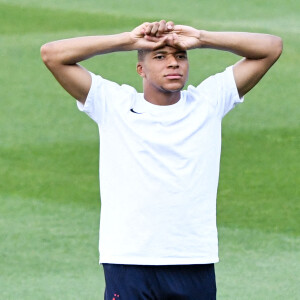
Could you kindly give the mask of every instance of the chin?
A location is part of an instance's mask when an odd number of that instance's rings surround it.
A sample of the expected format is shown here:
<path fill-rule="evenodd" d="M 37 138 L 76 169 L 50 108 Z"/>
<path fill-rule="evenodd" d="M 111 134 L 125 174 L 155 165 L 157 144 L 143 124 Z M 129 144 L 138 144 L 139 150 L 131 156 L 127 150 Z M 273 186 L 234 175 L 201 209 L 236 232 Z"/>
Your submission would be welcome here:
<path fill-rule="evenodd" d="M 185 86 L 179 85 L 181 86 L 167 87 L 162 87 L 162 90 L 165 92 L 171 93 L 180 92 L 183 88 Z"/>
<path fill-rule="evenodd" d="M 179 88 L 181 89 L 177 89 L 175 90 L 176 89 L 169 91 L 172 93 L 181 92 L 183 88 Z"/>

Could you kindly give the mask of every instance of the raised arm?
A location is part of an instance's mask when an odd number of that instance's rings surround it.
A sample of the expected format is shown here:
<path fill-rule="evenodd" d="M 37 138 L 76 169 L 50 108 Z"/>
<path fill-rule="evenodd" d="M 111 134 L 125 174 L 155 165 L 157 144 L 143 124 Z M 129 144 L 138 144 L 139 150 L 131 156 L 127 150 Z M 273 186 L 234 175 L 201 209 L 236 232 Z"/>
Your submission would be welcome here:
<path fill-rule="evenodd" d="M 242 97 L 255 86 L 270 68 L 277 60 L 281 54 L 282 50 L 282 39 L 273 35 L 253 33 L 225 32 L 212 32 L 202 31 L 200 35 L 201 47 L 218 49 L 232 52 L 244 58 L 234 65 L 234 75 L 239 95 Z"/>
<path fill-rule="evenodd" d="M 64 89 L 76 99 L 84 104 L 91 85 L 91 77 L 88 71 L 77 63 L 97 55 L 119 51 L 127 51 L 141 49 L 152 49 L 159 46 L 162 42 L 162 36 L 173 29 L 173 23 L 169 22 L 161 21 L 152 23 L 145 23 L 137 27 L 131 31 L 113 35 L 95 36 L 82 37 L 56 41 L 45 44 L 41 48 L 41 55 L 44 63 Z M 151 41 L 145 38 L 146 30 L 148 35 L 153 37 Z M 161 36 L 159 39 L 157 36 Z"/>
<path fill-rule="evenodd" d="M 202 30 L 198 30 L 188 26 L 178 25 L 174 27 L 174 31 L 169 35 L 168 44 L 185 49 L 202 48 L 208 48 L 229 51 L 243 57 L 244 58 L 234 65 L 234 76 L 240 96 L 243 96 L 254 87 L 269 69 L 274 64 L 281 54 L 282 50 L 282 42 L 281 38 L 273 35 L 254 33 L 232 32 L 211 32 Z"/>

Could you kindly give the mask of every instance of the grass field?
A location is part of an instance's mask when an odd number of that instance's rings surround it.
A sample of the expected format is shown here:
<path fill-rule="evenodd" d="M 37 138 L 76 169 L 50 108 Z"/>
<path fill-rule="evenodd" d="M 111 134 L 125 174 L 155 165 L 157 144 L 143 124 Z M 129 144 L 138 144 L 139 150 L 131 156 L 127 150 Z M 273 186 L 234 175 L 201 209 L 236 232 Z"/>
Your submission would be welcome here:
<path fill-rule="evenodd" d="M 295 0 L 251 1 L 200 1 L 192 0 L 180 1 L 94 0 L 80 1 L 0 0 L 0 99 L 1 103 L 0 118 L 0 299 L 44 299 L 103 299 L 104 286 L 102 269 L 98 265 L 98 229 L 100 208 L 98 178 L 98 135 L 96 125 L 77 110 L 74 101 L 58 85 L 43 65 L 40 56 L 40 46 L 48 41 L 82 35 L 105 34 L 129 30 L 144 21 L 163 18 L 209 30 L 248 31 L 272 33 L 281 36 L 284 41 L 284 52 L 279 61 L 256 88 L 247 95 L 245 102 L 225 117 L 223 124 L 223 148 L 218 203 L 218 218 L 221 262 L 216 266 L 219 300 L 251 300 L 300 299 L 300 236 L 299 161 L 300 27 L 299 15 L 300 2 Z M 120 83 L 126 82 L 141 90 L 141 82 L 135 71 L 136 53 L 117 53 L 95 58 L 83 63 L 90 70 Z M 210 75 L 223 69 L 237 60 L 232 54 L 209 50 L 194 50 L 190 52 L 191 70 L 189 84 L 195 84 Z"/>

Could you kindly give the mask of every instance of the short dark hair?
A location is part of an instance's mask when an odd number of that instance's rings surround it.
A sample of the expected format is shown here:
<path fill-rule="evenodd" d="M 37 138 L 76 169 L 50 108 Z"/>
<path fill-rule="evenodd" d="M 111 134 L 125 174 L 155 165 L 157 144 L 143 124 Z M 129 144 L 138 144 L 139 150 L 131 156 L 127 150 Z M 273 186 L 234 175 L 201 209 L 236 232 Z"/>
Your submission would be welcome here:
<path fill-rule="evenodd" d="M 140 49 L 137 51 L 138 57 L 138 62 L 139 62 L 143 61 L 146 55 L 147 54 L 151 52 L 151 50 Z"/>

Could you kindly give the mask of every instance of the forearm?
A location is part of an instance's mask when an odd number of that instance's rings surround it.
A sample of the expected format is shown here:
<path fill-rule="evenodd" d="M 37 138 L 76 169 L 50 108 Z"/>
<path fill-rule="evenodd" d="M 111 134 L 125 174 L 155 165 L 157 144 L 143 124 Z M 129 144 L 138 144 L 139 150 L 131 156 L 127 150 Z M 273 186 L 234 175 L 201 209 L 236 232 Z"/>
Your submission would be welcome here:
<path fill-rule="evenodd" d="M 230 32 L 212 32 L 201 30 L 199 32 L 199 47 L 204 48 L 208 48 L 229 51 L 240 56 L 250 59 L 262 59 L 270 57 L 273 58 L 280 55 L 282 48 L 282 43 L 281 38 L 272 35 L 256 33 Z"/>
<path fill-rule="evenodd" d="M 57 63 L 55 64 L 71 65 L 87 59 L 96 55 L 98 55 L 118 51 L 126 51 L 133 50 L 133 43 L 129 33 L 125 32 L 120 34 L 99 36 L 91 36 L 74 38 L 52 42 L 46 44 L 42 46 L 41 50 L 41 54 L 43 59 L 46 64 Z"/>
<path fill-rule="evenodd" d="M 94 36 L 82 37 L 51 42 L 46 44 L 41 47 L 41 55 L 44 63 L 64 89 L 72 95 L 77 100 L 84 104 L 91 86 L 92 80 L 88 71 L 77 63 L 97 55 L 119 51 L 128 51 L 142 49 L 147 49 L 149 50 L 164 44 L 162 37 L 166 35 L 169 31 L 173 30 L 173 22 L 166 23 L 163 19 L 161 22 L 148 23 L 144 23 L 135 28 L 130 32 L 125 32 L 118 34 L 112 35 Z"/>
<path fill-rule="evenodd" d="M 243 57 L 243 59 L 236 63 L 233 70 L 236 84 L 240 97 L 244 95 L 254 87 L 279 57 L 282 51 L 282 42 L 281 38 L 272 35 L 256 33 L 228 32 L 217 32 L 199 31 L 199 35 L 197 45 L 198 48 L 208 48 L 229 51 Z"/>

